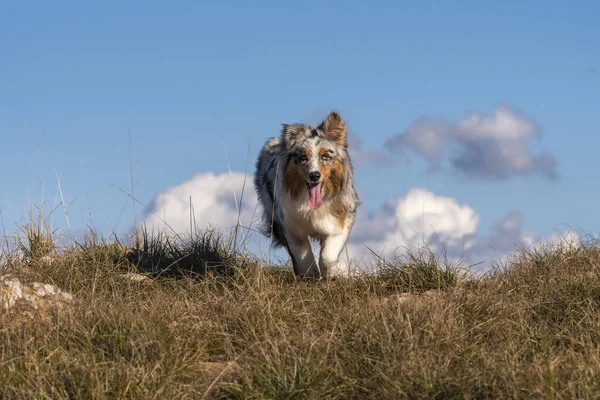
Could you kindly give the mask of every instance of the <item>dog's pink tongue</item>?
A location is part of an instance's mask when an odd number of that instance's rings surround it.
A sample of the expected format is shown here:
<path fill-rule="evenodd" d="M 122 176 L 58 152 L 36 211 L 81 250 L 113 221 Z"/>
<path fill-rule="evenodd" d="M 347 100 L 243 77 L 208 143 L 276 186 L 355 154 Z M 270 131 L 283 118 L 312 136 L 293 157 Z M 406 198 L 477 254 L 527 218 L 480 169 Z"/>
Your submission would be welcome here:
<path fill-rule="evenodd" d="M 321 189 L 322 183 L 318 183 L 320 184 L 310 184 L 310 196 L 308 201 L 308 205 L 311 209 L 315 209 L 319 208 L 322 204 L 323 202 L 321 194 Z"/>

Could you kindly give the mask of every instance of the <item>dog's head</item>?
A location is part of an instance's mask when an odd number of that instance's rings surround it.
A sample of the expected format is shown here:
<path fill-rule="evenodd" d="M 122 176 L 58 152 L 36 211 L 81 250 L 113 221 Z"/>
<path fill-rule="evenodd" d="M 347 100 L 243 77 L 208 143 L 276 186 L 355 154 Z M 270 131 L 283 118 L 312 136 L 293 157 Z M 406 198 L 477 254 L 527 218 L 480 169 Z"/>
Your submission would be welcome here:
<path fill-rule="evenodd" d="M 345 168 L 347 168 L 347 131 L 345 123 L 337 112 L 331 112 L 327 118 L 316 128 L 301 124 L 283 124 L 282 135 L 285 151 L 289 156 L 284 177 L 284 183 L 294 197 L 299 197 L 308 190 L 309 199 L 307 203 L 310 208 L 317 209 L 323 204 L 323 200 L 335 196 L 342 188 L 344 184 Z"/>

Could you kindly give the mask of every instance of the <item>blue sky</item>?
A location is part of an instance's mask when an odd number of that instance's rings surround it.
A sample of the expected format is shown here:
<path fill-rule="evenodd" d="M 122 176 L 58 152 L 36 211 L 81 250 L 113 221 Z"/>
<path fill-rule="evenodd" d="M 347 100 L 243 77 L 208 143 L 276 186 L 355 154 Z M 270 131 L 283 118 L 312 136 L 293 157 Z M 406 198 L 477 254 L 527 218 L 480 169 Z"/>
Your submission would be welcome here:
<path fill-rule="evenodd" d="M 39 205 L 43 198 L 53 204 L 56 193 L 55 169 L 60 175 L 64 194 L 70 205 L 71 224 L 78 229 L 91 221 L 98 232 L 124 232 L 133 226 L 133 211 L 126 196 L 111 185 L 130 191 L 128 128 L 131 132 L 137 199 L 149 205 L 157 194 L 202 172 L 244 171 L 250 145 L 250 167 L 266 138 L 278 134 L 281 122 L 316 122 L 334 108 L 340 111 L 365 148 L 381 150 L 387 139 L 403 132 L 421 117 L 442 117 L 454 124 L 474 112 L 492 116 L 496 108 L 507 104 L 534 122 L 543 136 L 530 145 L 534 152 L 547 151 L 555 158 L 558 179 L 552 180 L 535 173 L 500 179 L 475 179 L 450 170 L 431 172 L 425 159 L 412 151 L 390 154 L 393 162 L 387 166 L 368 164 L 356 167 L 356 183 L 365 214 L 418 186 L 472 207 L 481 216 L 477 232 L 486 232 L 498 220 L 515 209 L 524 215 L 524 230 L 543 236 L 573 228 L 594 233 L 600 223 L 597 149 L 600 145 L 597 120 L 600 107 L 600 5 L 597 1 L 495 2 L 390 2 L 295 1 L 132 2 L 4 2 L 0 9 L 0 205 L 7 230 L 14 231 L 29 209 L 28 198 Z"/>

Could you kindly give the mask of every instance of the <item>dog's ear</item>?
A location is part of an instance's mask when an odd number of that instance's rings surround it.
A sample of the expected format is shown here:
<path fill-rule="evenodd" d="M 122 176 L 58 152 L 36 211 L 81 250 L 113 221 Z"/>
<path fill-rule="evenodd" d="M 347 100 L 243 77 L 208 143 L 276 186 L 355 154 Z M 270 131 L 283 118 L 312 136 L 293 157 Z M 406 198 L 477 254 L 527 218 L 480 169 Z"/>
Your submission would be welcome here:
<path fill-rule="evenodd" d="M 302 139 L 302 138 L 306 136 L 306 126 L 302 124 L 282 124 L 282 129 L 281 131 L 284 142 L 288 148 L 292 146 Z"/>
<path fill-rule="evenodd" d="M 344 148 L 348 148 L 347 139 L 347 130 L 346 125 L 342 118 L 337 112 L 333 111 L 329 115 L 321 124 L 318 128 L 321 130 L 331 139 L 336 143 L 343 146 Z"/>

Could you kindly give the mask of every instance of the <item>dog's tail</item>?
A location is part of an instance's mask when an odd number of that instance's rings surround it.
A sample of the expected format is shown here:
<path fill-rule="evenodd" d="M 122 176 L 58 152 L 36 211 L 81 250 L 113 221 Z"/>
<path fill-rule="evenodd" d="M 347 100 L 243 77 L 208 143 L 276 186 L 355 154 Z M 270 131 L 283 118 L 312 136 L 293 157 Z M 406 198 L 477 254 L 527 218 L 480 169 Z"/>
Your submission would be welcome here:
<path fill-rule="evenodd" d="M 276 193 L 275 186 L 278 157 L 280 150 L 280 137 L 269 139 L 263 147 L 256 164 L 256 170 L 254 180 L 255 187 L 258 197 L 263 209 L 263 224 L 261 230 L 264 235 L 272 239 L 272 245 L 276 247 L 282 246 L 287 247 L 287 243 L 283 232 L 283 228 L 274 216 L 275 210 L 274 206 Z"/>

